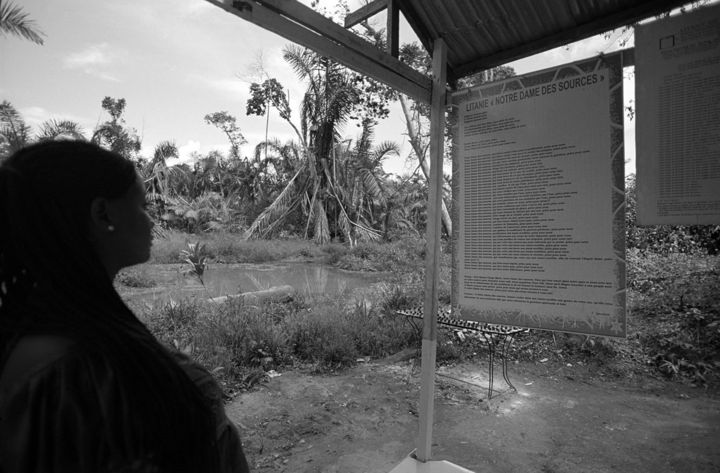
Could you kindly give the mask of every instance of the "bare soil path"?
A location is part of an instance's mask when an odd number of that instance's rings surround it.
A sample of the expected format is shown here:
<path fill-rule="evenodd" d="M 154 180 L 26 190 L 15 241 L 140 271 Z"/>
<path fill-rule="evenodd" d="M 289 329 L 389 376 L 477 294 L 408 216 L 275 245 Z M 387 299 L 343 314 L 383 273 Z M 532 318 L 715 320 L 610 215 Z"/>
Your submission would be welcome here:
<path fill-rule="evenodd" d="M 553 473 L 576 472 L 720 472 L 720 399 L 699 389 L 654 379 L 609 381 L 588 375 L 586 367 L 524 363 L 511 365 L 510 377 L 518 392 L 509 391 L 501 376 L 496 376 L 495 387 L 505 392 L 487 400 L 487 365 L 466 364 L 440 369 L 436 389 L 433 459 L 444 459 L 477 472 L 534 472 Z M 253 471 L 347 473 L 388 472 L 413 450 L 418 430 L 419 368 L 412 362 L 385 361 L 362 364 L 339 375 L 323 376 L 300 372 L 285 372 L 250 393 L 242 394 L 227 406 L 230 417 L 241 426 L 246 451 Z"/>

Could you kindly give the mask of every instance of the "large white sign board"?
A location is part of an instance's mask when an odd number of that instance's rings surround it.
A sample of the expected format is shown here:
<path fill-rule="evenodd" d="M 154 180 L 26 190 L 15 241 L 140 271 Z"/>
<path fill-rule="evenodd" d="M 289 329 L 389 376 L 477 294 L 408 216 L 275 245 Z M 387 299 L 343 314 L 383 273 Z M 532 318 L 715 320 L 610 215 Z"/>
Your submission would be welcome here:
<path fill-rule="evenodd" d="M 622 70 L 620 54 L 576 63 L 459 92 L 453 95 L 453 306 L 464 319 L 559 331 L 610 336 L 625 336 L 624 181 Z"/>
<path fill-rule="evenodd" d="M 635 32 L 636 87 L 637 119 L 636 132 L 637 152 L 637 220 L 641 225 L 660 224 L 720 224 L 720 4 L 638 26 Z"/>

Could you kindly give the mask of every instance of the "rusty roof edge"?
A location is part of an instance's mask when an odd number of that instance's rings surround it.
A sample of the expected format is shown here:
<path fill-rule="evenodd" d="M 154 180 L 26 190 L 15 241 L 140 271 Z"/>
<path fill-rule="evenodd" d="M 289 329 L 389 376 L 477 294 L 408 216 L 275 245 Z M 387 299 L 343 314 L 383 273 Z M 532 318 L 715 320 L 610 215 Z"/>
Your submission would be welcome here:
<path fill-rule="evenodd" d="M 423 23 L 417 22 L 415 16 L 409 15 L 413 10 L 410 1 L 412 0 L 397 0 L 399 8 L 406 20 L 417 36 L 428 54 L 432 57 L 432 52 L 434 49 L 434 39 L 426 28 Z M 455 75 L 454 67 L 448 63 L 446 66 L 447 70 L 446 75 L 449 78 Z"/>
<path fill-rule="evenodd" d="M 649 0 L 631 9 L 621 10 L 596 20 L 579 25 L 574 28 L 555 33 L 514 48 L 488 55 L 460 65 L 455 65 L 452 76 L 449 75 L 449 80 L 457 80 L 468 75 L 493 67 L 536 54 L 553 48 L 589 37 L 618 27 L 636 22 L 668 11 L 686 4 L 688 0 Z"/>

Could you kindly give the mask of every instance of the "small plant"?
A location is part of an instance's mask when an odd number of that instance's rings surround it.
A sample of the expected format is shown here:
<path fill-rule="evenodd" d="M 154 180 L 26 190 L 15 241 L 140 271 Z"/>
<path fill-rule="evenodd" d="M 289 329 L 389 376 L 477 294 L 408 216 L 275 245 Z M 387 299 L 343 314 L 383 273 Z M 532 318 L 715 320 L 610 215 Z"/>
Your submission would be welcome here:
<path fill-rule="evenodd" d="M 208 257 L 205 253 L 205 245 L 199 242 L 195 243 L 187 243 L 188 250 L 181 250 L 181 256 L 183 259 L 190 267 L 186 273 L 196 276 L 204 288 L 205 286 L 203 277 L 206 270 Z"/>

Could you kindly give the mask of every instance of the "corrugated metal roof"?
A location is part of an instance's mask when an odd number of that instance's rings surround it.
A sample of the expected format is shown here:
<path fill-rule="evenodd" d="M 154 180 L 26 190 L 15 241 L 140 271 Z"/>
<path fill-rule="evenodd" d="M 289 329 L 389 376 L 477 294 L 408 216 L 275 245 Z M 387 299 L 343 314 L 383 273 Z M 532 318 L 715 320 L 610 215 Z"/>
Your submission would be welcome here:
<path fill-rule="evenodd" d="M 434 41 L 438 38 L 444 39 L 448 47 L 448 75 L 451 80 L 482 70 L 613 29 L 660 13 L 686 3 L 688 0 L 397 0 L 400 10 L 427 50 L 432 53 Z"/>

